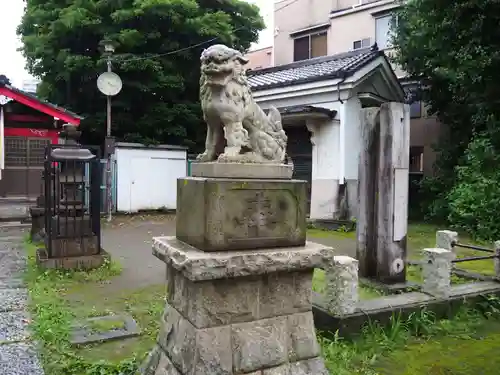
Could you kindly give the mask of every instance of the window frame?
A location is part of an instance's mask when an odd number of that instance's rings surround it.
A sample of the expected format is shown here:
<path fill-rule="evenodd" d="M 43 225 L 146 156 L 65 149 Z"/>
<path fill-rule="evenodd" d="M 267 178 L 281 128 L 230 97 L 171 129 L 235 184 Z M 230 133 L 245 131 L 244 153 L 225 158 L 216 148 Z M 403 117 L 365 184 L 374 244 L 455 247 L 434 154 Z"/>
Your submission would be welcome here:
<path fill-rule="evenodd" d="M 395 16 L 393 12 L 389 12 L 385 13 L 374 15 L 375 23 L 375 42 L 376 42 L 379 49 L 379 50 L 383 50 L 390 49 L 394 48 L 393 44 L 389 40 L 389 35 L 387 37 L 386 42 L 384 47 L 381 46 L 377 39 L 377 21 L 388 17 L 391 19 Z M 393 34 L 392 33 L 390 27 L 393 25 L 389 24 L 389 29 L 388 34 Z M 398 18 L 396 14 L 396 27 L 398 23 Z"/>
<path fill-rule="evenodd" d="M 325 29 L 324 31 L 319 31 L 313 32 L 295 37 L 293 37 L 294 48 L 293 52 L 294 58 L 294 62 L 303 61 L 313 58 L 318 57 L 326 56 L 329 54 L 327 53 L 324 55 L 312 57 L 312 38 L 315 36 L 324 36 L 326 40 L 327 50 L 328 48 L 328 33 Z M 308 44 L 308 57 L 304 59 L 296 59 L 296 41 L 305 39 L 306 38 L 307 38 Z"/>
<path fill-rule="evenodd" d="M 352 50 L 354 51 L 365 48 L 369 48 L 371 45 L 371 38 L 361 38 L 363 39 L 355 40 L 353 41 Z M 356 48 L 354 44 L 359 42 L 360 43 L 360 47 Z M 363 46 L 363 42 L 366 41 L 369 43 L 367 45 Z"/>

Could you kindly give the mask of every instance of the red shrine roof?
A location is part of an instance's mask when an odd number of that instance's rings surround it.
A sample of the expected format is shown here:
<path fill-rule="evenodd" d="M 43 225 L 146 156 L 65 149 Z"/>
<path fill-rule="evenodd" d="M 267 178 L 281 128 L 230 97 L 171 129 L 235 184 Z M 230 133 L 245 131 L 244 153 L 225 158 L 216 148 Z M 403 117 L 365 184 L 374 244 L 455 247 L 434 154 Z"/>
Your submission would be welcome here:
<path fill-rule="evenodd" d="M 5 82 L 0 79 L 0 94 L 36 110 L 52 117 L 57 118 L 67 123 L 78 126 L 83 118 L 75 113 L 74 113 L 56 105 L 40 99 L 34 95 L 18 89 Z"/>

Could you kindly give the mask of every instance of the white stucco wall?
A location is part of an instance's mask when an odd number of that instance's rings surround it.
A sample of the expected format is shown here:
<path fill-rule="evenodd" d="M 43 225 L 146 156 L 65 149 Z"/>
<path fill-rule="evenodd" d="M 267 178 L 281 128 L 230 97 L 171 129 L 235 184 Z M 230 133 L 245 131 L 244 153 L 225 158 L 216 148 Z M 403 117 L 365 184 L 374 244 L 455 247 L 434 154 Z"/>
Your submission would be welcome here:
<path fill-rule="evenodd" d="M 346 157 L 344 159 L 344 173 L 343 177 L 347 180 L 353 180 L 358 178 L 358 168 L 360 147 L 361 133 L 360 113 L 361 109 L 361 103 L 357 96 L 355 96 L 345 101 L 340 112 L 341 114 L 341 123 L 343 126 L 344 143 L 345 147 L 344 153 Z"/>
<path fill-rule="evenodd" d="M 177 179 L 187 175 L 187 150 L 159 148 L 129 148 L 117 147 L 115 153 L 117 168 L 117 212 L 136 212 L 141 210 L 170 209 L 176 209 Z"/>

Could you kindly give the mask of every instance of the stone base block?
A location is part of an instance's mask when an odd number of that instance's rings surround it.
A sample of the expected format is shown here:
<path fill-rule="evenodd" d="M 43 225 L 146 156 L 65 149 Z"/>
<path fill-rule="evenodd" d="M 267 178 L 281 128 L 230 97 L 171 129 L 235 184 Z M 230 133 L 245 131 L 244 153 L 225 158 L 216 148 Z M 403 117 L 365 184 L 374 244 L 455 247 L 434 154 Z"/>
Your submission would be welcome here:
<path fill-rule="evenodd" d="M 97 236 L 92 236 L 88 237 L 66 238 L 59 238 L 51 240 L 52 241 L 51 246 L 52 257 L 59 258 L 67 257 L 86 256 L 98 255 L 100 248 L 99 240 Z M 47 237 L 46 242 L 49 241 Z"/>
<path fill-rule="evenodd" d="M 47 253 L 45 249 L 38 249 L 36 255 L 36 262 L 41 268 L 48 269 L 75 270 L 89 270 L 98 268 L 111 258 L 102 248 L 100 254 L 85 256 L 70 257 L 52 258 L 48 258 Z"/>
<path fill-rule="evenodd" d="M 234 163 L 212 162 L 208 162 L 206 163 L 191 163 L 191 175 L 194 177 L 221 178 L 255 179 L 291 179 L 293 174 L 293 164 L 271 164 L 249 163 Z"/>
<path fill-rule="evenodd" d="M 58 236 L 71 237 L 89 237 L 93 235 L 91 218 L 88 214 L 84 216 L 56 216 L 52 217 L 51 222 L 51 231 L 54 235 Z M 69 209 L 72 210 L 71 206 Z M 66 212 L 68 210 L 63 210 Z"/>
<path fill-rule="evenodd" d="M 241 374 L 282 375 L 328 375 L 323 362 L 319 357 L 320 349 L 316 338 L 312 312 L 282 316 L 245 323 L 226 325 L 203 329 L 196 328 L 174 308 L 167 304 L 156 346 L 142 366 L 141 374 L 146 375 L 194 375 L 223 374 L 232 375 Z"/>
<path fill-rule="evenodd" d="M 296 180 L 254 180 L 189 177 L 178 179 L 177 198 L 176 233 L 177 238 L 203 251 L 220 251 L 295 246 L 304 246 L 306 239 L 306 228 L 307 182 Z"/>
<path fill-rule="evenodd" d="M 156 346 L 143 367 L 142 374 L 162 374 L 199 375 L 214 374 L 237 375 L 241 374 L 292 375 L 326 374 L 322 360 L 318 358 L 320 351 L 316 336 L 312 312 L 312 279 L 314 268 L 322 267 L 333 259 L 333 249 L 309 242 L 303 247 L 240 251 L 215 252 L 207 253 L 194 248 L 173 237 L 154 238 L 154 254 L 165 262 L 167 270 L 167 301 Z"/>

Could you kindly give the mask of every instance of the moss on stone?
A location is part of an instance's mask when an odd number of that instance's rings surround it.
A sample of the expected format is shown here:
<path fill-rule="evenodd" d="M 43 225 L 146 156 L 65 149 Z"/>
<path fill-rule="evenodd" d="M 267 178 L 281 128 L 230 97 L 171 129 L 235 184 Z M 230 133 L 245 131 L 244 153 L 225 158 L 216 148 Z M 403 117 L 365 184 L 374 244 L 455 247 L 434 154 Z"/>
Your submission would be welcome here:
<path fill-rule="evenodd" d="M 498 354 L 500 347 L 500 333 L 494 333 L 483 338 L 461 337 L 445 337 L 438 340 L 431 340 L 408 345 L 404 350 L 393 351 L 389 356 L 380 360 L 376 369 L 380 374 L 389 375 L 419 375 L 423 374 L 432 375 L 494 375 L 499 373 L 500 361 Z"/>

